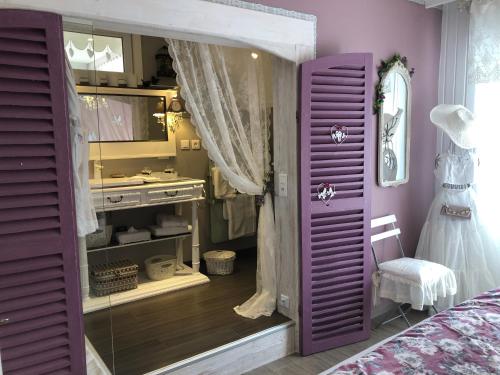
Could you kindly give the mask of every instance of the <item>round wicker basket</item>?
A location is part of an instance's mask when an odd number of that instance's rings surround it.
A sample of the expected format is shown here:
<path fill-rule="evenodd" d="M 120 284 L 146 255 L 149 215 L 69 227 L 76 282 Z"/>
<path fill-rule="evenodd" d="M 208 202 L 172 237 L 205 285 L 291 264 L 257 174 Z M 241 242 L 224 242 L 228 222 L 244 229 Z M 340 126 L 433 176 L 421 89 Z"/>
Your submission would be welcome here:
<path fill-rule="evenodd" d="M 213 250 L 215 251 L 210 251 L 203 254 L 203 258 L 205 259 L 207 267 L 207 273 L 213 275 L 228 275 L 233 273 L 234 265 L 234 261 L 236 257 L 236 253 L 234 251 L 222 250 Z"/>

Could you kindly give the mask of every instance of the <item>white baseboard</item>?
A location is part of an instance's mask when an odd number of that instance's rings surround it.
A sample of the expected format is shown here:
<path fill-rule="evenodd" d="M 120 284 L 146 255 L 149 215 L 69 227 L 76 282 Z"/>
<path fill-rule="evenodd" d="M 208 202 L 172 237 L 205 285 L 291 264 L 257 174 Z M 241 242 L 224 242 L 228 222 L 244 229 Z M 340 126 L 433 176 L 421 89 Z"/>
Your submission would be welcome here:
<path fill-rule="evenodd" d="M 157 370 L 150 372 L 145 375 L 194 375 L 198 374 L 209 375 L 234 375 L 244 373 L 291 354 L 295 351 L 294 344 L 294 322 L 287 322 L 217 348 L 200 354 Z"/>

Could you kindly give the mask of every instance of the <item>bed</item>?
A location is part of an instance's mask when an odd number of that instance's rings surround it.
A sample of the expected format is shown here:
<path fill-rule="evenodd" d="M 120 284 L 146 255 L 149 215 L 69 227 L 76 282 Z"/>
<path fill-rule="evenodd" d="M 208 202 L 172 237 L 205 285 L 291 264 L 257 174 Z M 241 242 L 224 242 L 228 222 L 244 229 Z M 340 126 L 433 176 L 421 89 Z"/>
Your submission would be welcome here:
<path fill-rule="evenodd" d="M 370 348 L 324 372 L 320 375 L 359 375 L 363 374 L 376 375 L 416 374 L 423 375 L 452 374 L 475 375 L 500 375 L 500 287 L 440 313 Z"/>

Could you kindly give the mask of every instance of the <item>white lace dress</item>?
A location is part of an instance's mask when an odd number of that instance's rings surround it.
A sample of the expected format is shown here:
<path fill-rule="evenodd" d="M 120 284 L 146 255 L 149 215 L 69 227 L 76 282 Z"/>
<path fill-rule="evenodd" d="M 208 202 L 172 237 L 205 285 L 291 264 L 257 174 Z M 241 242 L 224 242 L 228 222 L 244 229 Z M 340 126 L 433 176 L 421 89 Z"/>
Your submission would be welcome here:
<path fill-rule="evenodd" d="M 441 309 L 450 307 L 500 285 L 500 254 L 494 243 L 480 219 L 474 186 L 478 164 L 478 158 L 474 151 L 462 151 L 460 155 L 451 152 L 438 156 L 436 163 L 435 175 L 441 187 L 432 204 L 426 221 L 423 227 L 416 253 L 416 258 L 432 261 L 448 267 L 454 271 L 457 282 L 457 295 L 438 300 L 437 306 Z M 467 219 L 442 215 L 441 211 L 444 204 L 450 206 L 471 207 L 471 218 Z"/>

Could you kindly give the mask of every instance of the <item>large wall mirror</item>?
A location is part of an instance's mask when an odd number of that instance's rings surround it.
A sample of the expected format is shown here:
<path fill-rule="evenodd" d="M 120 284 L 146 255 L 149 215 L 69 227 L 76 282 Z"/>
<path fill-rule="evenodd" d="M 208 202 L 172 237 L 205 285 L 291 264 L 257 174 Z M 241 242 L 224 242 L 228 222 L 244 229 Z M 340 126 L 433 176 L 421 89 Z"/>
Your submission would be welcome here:
<path fill-rule="evenodd" d="M 89 160 L 171 157 L 176 156 L 176 149 L 175 134 L 168 126 L 168 115 L 167 111 L 169 103 L 176 94 L 176 90 L 162 90 L 89 86 L 81 85 L 76 87 L 80 98 L 81 120 L 89 133 Z"/>
<path fill-rule="evenodd" d="M 121 95 L 113 94 L 79 94 L 81 111 L 81 121 L 85 123 L 85 128 L 89 130 L 89 142 L 119 142 L 142 141 L 168 141 L 168 132 L 164 119 L 166 111 L 165 97 L 155 96 Z"/>
<path fill-rule="evenodd" d="M 411 73 L 407 68 L 406 58 L 395 55 L 391 60 L 382 63 L 379 71 L 380 81 L 376 88 L 377 96 L 374 109 L 378 112 L 378 182 L 381 187 L 397 186 L 408 182 L 409 176 L 411 109 Z"/>

